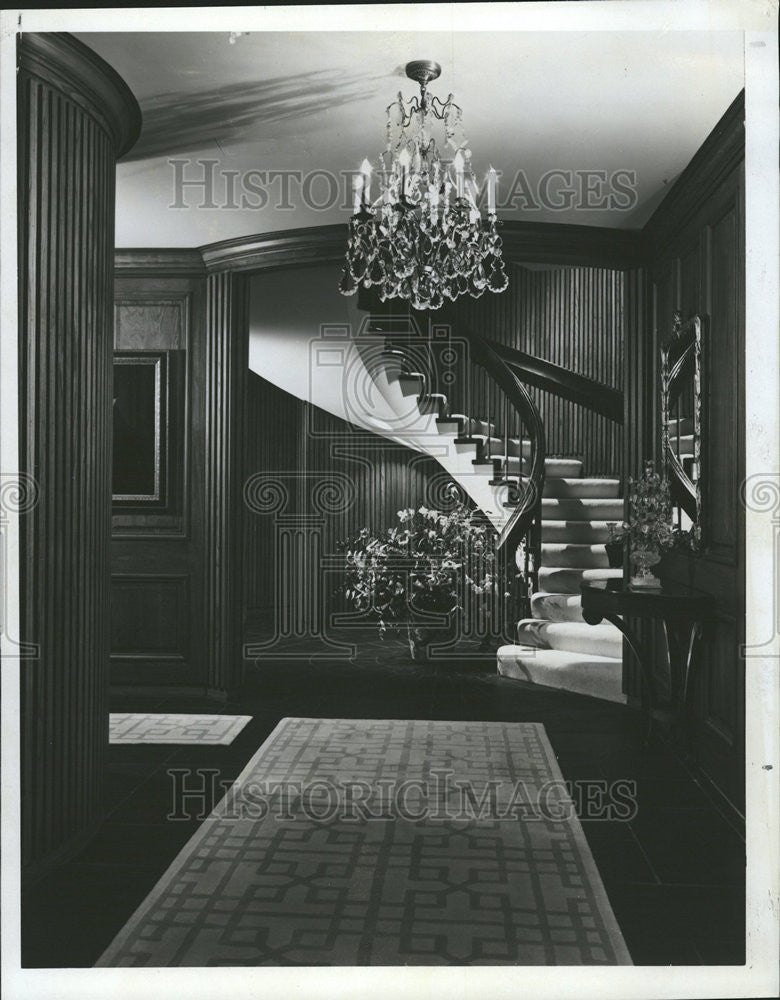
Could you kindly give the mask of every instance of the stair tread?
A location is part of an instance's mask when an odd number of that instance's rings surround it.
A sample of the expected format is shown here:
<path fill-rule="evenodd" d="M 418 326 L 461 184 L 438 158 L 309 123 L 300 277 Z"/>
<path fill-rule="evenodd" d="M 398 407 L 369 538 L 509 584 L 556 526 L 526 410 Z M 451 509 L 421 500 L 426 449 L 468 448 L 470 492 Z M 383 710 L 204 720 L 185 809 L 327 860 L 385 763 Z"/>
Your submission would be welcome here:
<path fill-rule="evenodd" d="M 554 542 L 542 542 L 542 550 L 555 551 L 569 550 L 572 549 L 576 550 L 589 551 L 597 550 L 600 552 L 605 550 L 605 543 L 594 543 L 566 541 L 558 541 Z"/>
<path fill-rule="evenodd" d="M 609 477 L 551 477 L 553 481 L 558 480 L 566 482 L 571 482 L 577 484 L 593 484 L 597 483 L 613 485 L 620 485 L 620 479 Z"/>
<path fill-rule="evenodd" d="M 542 503 L 549 508 L 558 509 L 567 505 L 570 508 L 577 504 L 583 504 L 589 507 L 594 506 L 599 504 L 613 506 L 618 499 L 622 505 L 622 498 L 610 497 L 544 497 Z"/>
<path fill-rule="evenodd" d="M 540 573 L 543 569 L 548 575 L 553 572 L 560 572 L 590 574 L 589 579 L 614 579 L 622 577 L 623 572 L 622 568 L 602 567 L 576 567 L 562 565 L 564 566 L 544 566 L 540 567 Z M 559 594 L 564 594 L 567 592 L 561 591 L 548 592 L 548 593 Z"/>
<path fill-rule="evenodd" d="M 604 519 L 578 519 L 572 518 L 556 520 L 557 519 L 545 519 L 543 518 L 541 522 L 542 526 L 549 526 L 570 525 L 579 528 L 587 526 L 595 528 L 607 528 L 608 524 L 615 523 Z"/>
<path fill-rule="evenodd" d="M 527 656 L 536 660 L 540 658 L 547 662 L 563 666 L 572 664 L 583 665 L 587 663 L 603 664 L 607 665 L 620 664 L 622 669 L 622 658 L 605 656 L 596 654 L 576 652 L 554 649 L 543 649 L 534 646 L 518 644 L 508 644 L 499 648 L 498 653 L 506 655 Z"/>
<path fill-rule="evenodd" d="M 519 620 L 518 626 L 531 625 L 548 626 L 556 631 L 565 632 L 570 632 L 574 634 L 592 634 L 601 631 L 606 633 L 622 635 L 619 629 L 611 622 L 604 620 L 596 625 L 592 625 L 582 622 L 571 621 L 557 622 L 548 619 L 528 618 Z"/>

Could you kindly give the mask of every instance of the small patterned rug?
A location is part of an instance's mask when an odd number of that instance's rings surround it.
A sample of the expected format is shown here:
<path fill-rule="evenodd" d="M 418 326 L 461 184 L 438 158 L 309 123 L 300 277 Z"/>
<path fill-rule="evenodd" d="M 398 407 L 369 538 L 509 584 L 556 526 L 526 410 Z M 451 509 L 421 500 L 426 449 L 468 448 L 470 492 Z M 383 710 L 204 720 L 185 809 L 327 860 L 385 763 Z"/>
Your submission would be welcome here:
<path fill-rule="evenodd" d="M 372 965 L 599 965 L 632 964 L 542 724 L 314 719 L 283 719 L 96 964 L 110 967 Z"/>
<path fill-rule="evenodd" d="M 182 714 L 116 713 L 111 713 L 109 724 L 109 744 L 180 744 L 229 745 L 253 717 L 245 716 Z"/>

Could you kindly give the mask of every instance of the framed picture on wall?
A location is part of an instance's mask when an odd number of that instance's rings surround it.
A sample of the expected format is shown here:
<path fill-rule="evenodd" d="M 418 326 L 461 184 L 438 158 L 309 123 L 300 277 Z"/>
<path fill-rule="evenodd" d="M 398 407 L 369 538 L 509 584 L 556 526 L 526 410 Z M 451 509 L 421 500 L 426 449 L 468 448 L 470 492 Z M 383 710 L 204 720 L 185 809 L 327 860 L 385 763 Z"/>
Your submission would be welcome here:
<path fill-rule="evenodd" d="M 167 352 L 115 352 L 113 371 L 113 447 L 112 500 L 115 505 L 165 505 L 167 489 L 168 389 L 168 365 Z"/>

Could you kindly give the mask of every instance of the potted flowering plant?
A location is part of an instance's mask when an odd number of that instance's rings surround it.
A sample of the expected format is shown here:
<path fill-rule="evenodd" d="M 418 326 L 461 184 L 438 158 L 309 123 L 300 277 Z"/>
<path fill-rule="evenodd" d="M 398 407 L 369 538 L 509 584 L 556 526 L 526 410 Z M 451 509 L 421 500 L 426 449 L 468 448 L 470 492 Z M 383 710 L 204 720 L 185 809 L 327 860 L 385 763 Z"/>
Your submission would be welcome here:
<path fill-rule="evenodd" d="M 652 569 L 660 560 L 662 551 L 681 544 L 681 533 L 672 527 L 672 507 L 668 481 L 654 470 L 652 461 L 645 461 L 643 475 L 638 478 L 629 477 L 629 520 L 621 524 L 609 523 L 610 536 L 609 543 L 621 542 L 629 544 L 629 556 L 632 567 L 631 586 L 656 589 L 661 586 L 661 581 L 653 574 Z"/>
<path fill-rule="evenodd" d="M 458 499 L 450 512 L 444 512 L 421 507 L 397 511 L 398 524 L 377 534 L 364 527 L 357 536 L 341 544 L 346 560 L 345 595 L 357 610 L 369 613 L 375 620 L 382 638 L 388 630 L 405 630 L 413 660 L 424 658 L 431 638 L 451 634 L 465 612 L 465 596 L 470 592 L 479 604 L 498 592 L 494 530 L 484 519 Z"/>

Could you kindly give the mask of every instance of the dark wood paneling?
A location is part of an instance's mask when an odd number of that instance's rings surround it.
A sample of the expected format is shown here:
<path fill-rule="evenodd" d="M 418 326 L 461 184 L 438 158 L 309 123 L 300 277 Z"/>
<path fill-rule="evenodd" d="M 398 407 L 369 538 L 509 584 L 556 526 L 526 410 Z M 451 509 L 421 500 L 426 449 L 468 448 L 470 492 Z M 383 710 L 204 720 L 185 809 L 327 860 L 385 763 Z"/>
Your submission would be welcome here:
<path fill-rule="evenodd" d="M 23 641 L 38 644 L 38 656 L 21 664 L 22 864 L 27 868 L 66 850 L 100 818 L 102 763 L 108 733 L 107 686 L 109 627 L 110 522 L 113 253 L 116 156 L 133 142 L 141 119 L 135 100 L 114 71 L 69 35 L 22 35 L 18 78 L 20 374 L 22 471 L 37 481 L 40 501 L 21 523 L 21 612 Z"/>
<path fill-rule="evenodd" d="M 564 366 L 577 373 L 594 378 L 616 388 L 623 388 L 623 277 L 621 272 L 592 267 L 573 267 L 533 270 L 517 265 L 511 268 L 509 289 L 499 295 L 484 294 L 478 301 L 462 296 L 447 312 L 455 337 L 466 329 L 481 332 L 499 342 Z M 582 457 L 585 475 L 622 475 L 622 428 L 606 418 L 537 388 L 529 390 L 544 420 L 548 455 Z M 451 398 L 455 410 L 484 420 L 490 412 L 497 413 L 499 428 L 503 431 L 503 400 L 487 376 L 480 372 L 468 380 L 468 396 L 458 384 L 440 389 Z M 521 430 L 510 414 L 510 436 Z"/>
<path fill-rule="evenodd" d="M 162 659 L 139 638 L 140 652 L 130 660 L 123 647 L 112 650 L 112 680 L 119 684 L 178 684 L 201 687 L 221 695 L 239 686 L 242 673 L 242 571 L 243 399 L 247 373 L 247 331 L 243 277 L 225 272 L 201 277 L 190 256 L 170 255 L 176 267 L 160 252 L 151 255 L 124 251 L 117 263 L 117 346 L 170 347 L 177 343 L 186 355 L 185 437 L 182 449 L 185 482 L 180 523 L 172 527 L 161 513 L 116 514 L 112 557 L 113 573 L 145 579 L 137 585 L 148 590 L 144 601 L 153 602 L 159 594 L 158 580 L 168 574 L 183 574 L 187 577 L 189 641 L 178 656 Z M 132 608 L 116 600 L 116 614 L 132 619 L 115 625 L 115 635 L 125 635 L 137 626 Z"/>
<path fill-rule="evenodd" d="M 745 342 L 744 288 L 744 136 L 742 96 L 732 106 L 647 225 L 647 242 L 650 252 L 653 357 L 657 358 L 659 342 L 670 333 L 674 310 L 680 309 L 685 320 L 695 313 L 703 316 L 706 342 L 703 507 L 704 550 L 695 556 L 666 556 L 664 574 L 709 592 L 721 618 L 706 630 L 701 653 L 701 681 L 696 700 L 695 759 L 705 773 L 739 811 L 744 803 L 744 661 L 739 648 L 744 641 L 745 591 L 744 515 L 739 493 L 745 474 L 744 346 Z M 647 383 L 659 394 L 657 367 L 647 363 Z M 655 420 L 656 447 L 661 428 Z"/>
<path fill-rule="evenodd" d="M 705 491 L 707 507 L 706 537 L 710 556 L 735 565 L 737 560 L 739 489 L 744 473 L 738 460 L 741 447 L 740 437 L 745 423 L 739 420 L 739 386 L 735 376 L 743 367 L 741 355 L 744 349 L 738 334 L 740 298 L 737 285 L 739 268 L 738 207 L 730 198 L 729 203 L 716 212 L 707 228 L 707 245 L 710 280 L 708 340 L 710 362 L 707 373 L 708 404 L 707 408 L 706 439 L 709 444 Z"/>
<path fill-rule="evenodd" d="M 351 609 L 339 592 L 344 576 L 338 568 L 338 544 L 354 536 L 365 526 L 376 532 L 398 523 L 397 512 L 404 507 L 442 507 L 442 487 L 450 478 L 434 459 L 359 428 L 290 395 L 252 373 L 247 392 L 246 479 L 248 497 L 277 495 L 278 503 L 245 505 L 245 544 L 244 601 L 251 620 L 255 611 L 277 609 L 282 627 L 298 636 L 318 640 L 324 627 L 330 637 L 339 637 L 339 630 L 327 624 L 330 613 Z M 300 571 L 301 541 L 310 548 L 305 572 Z M 320 492 L 326 486 L 328 497 Z"/>
<path fill-rule="evenodd" d="M 114 315 L 114 347 L 116 352 L 135 352 L 164 351 L 168 353 L 167 411 L 165 415 L 165 481 L 168 487 L 164 504 L 153 505 L 121 503 L 114 506 L 112 521 L 114 538 L 146 534 L 182 536 L 187 535 L 190 495 L 188 470 L 190 454 L 193 355 L 198 360 L 202 352 L 198 344 L 193 342 L 193 328 L 197 333 L 202 327 L 202 283 L 195 279 L 162 279 L 146 276 L 133 279 L 117 276 Z M 202 401 L 196 399 L 193 405 L 202 405 Z"/>
<path fill-rule="evenodd" d="M 744 162 L 745 151 L 744 132 L 745 109 L 744 105 L 745 95 L 743 90 L 735 99 L 673 186 L 647 224 L 642 234 L 646 259 L 656 262 L 668 255 L 670 243 L 678 243 L 688 226 L 696 230 L 696 215 L 707 214 L 713 193 L 725 177 Z"/>
<path fill-rule="evenodd" d="M 117 271 L 115 297 L 115 346 L 117 350 L 168 350 L 170 360 L 177 362 L 179 377 L 171 394 L 167 474 L 170 488 L 165 507 L 115 506 L 113 511 L 112 560 L 112 618 L 111 679 L 113 684 L 205 686 L 203 593 L 204 497 L 205 327 L 205 277 L 175 275 L 159 277 L 155 267 L 145 271 L 141 262 L 132 262 L 125 254 L 124 264 L 134 264 Z M 151 610 L 160 594 L 158 581 L 172 575 L 185 580 L 188 642 L 179 642 L 176 656 L 159 657 L 154 644 L 145 647 L 144 622 L 135 612 L 142 605 Z M 134 579 L 134 603 L 123 601 L 121 580 Z M 137 650 L 131 658 L 127 654 L 127 635 L 138 630 Z M 124 637 L 120 645 L 115 644 L 118 636 Z"/>
<path fill-rule="evenodd" d="M 298 469 L 300 433 L 304 403 L 250 371 L 248 378 L 246 401 L 246 421 L 244 483 L 258 474 L 273 475 L 280 472 L 287 487 L 294 486 L 288 475 Z M 275 575 L 272 571 L 275 547 L 275 541 L 272 520 L 266 516 L 259 515 L 245 505 L 245 527 L 244 542 L 247 553 L 244 572 L 244 604 L 246 609 L 253 610 L 273 607 L 275 592 Z"/>
<path fill-rule="evenodd" d="M 641 473 L 644 461 L 654 456 L 654 433 L 658 401 L 656 397 L 654 373 L 655 364 L 654 345 L 648 322 L 648 283 L 645 268 L 639 268 L 625 273 L 623 281 L 624 302 L 623 325 L 624 347 L 624 372 L 623 381 L 624 403 L 623 472 L 626 480 Z M 631 700 L 638 701 L 642 695 L 641 672 L 631 653 L 629 646 L 624 642 L 623 690 Z M 640 619 L 629 619 L 628 623 L 642 644 L 650 661 L 657 664 L 659 659 L 655 647 L 656 631 Z M 656 680 L 659 690 L 663 690 L 666 671 L 659 668 Z M 628 519 L 627 497 L 624 501 L 624 519 Z"/>
<path fill-rule="evenodd" d="M 243 504 L 244 438 L 245 418 L 244 401 L 248 370 L 248 293 L 245 279 L 239 273 L 218 272 L 207 277 L 204 433 L 205 437 L 204 472 L 204 602 L 202 606 L 205 632 L 206 685 L 211 692 L 225 694 L 239 687 L 243 676 L 242 642 L 243 638 Z"/>
<path fill-rule="evenodd" d="M 114 574 L 112 578 L 112 613 L 111 620 L 112 654 L 119 661 L 140 661 L 145 664 L 174 659 L 183 667 L 189 658 L 189 627 L 191 614 L 188 575 L 156 575 L 126 576 Z"/>

